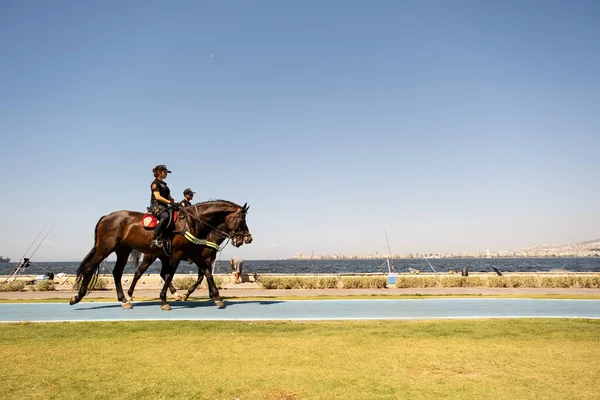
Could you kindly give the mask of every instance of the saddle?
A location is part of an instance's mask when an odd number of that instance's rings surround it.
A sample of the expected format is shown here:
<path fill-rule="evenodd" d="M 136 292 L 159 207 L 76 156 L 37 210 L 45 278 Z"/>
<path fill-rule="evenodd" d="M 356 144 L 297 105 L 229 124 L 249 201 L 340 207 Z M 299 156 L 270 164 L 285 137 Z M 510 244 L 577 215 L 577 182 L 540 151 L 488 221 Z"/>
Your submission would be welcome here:
<path fill-rule="evenodd" d="M 154 230 L 156 227 L 158 223 L 158 218 L 152 214 L 147 213 L 142 216 L 142 218 L 141 222 L 144 229 L 149 230 Z M 174 227 L 174 223 L 177 221 L 178 217 L 178 213 L 177 211 L 173 211 L 173 216 L 171 222 L 167 228 L 167 230 Z"/>
<path fill-rule="evenodd" d="M 163 234 L 163 240 L 162 238 L 163 247 L 162 245 L 163 250 L 168 257 L 172 256 L 171 235 L 172 231 L 178 218 L 178 212 L 174 210 L 169 210 L 169 217 L 170 221 Z M 158 219 L 154 214 L 147 213 L 142 216 L 141 224 L 145 230 L 153 230 L 157 227 L 158 223 Z"/>

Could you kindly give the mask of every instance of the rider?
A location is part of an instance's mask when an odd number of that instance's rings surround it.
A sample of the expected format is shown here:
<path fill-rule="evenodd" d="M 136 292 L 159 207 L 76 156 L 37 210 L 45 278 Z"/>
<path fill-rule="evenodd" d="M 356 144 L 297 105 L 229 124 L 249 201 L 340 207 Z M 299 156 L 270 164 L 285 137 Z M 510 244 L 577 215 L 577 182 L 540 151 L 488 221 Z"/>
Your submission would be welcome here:
<path fill-rule="evenodd" d="M 192 205 L 191 200 L 192 200 L 195 193 L 191 188 L 188 188 L 183 191 L 184 199 L 180 202 L 180 206 L 185 207 L 190 206 Z"/>
<path fill-rule="evenodd" d="M 160 220 L 155 230 L 153 239 L 151 245 L 152 248 L 162 247 L 162 236 L 169 222 L 169 214 L 168 207 L 177 208 L 178 203 L 171 197 L 169 188 L 164 180 L 171 171 L 167 169 L 166 165 L 158 165 L 152 170 L 155 178 L 151 185 L 151 203 L 150 207 L 154 215 Z"/>
<path fill-rule="evenodd" d="M 187 207 L 192 205 L 191 200 L 192 200 L 195 193 L 191 188 L 188 188 L 183 191 L 184 199 L 179 203 L 180 207 Z M 193 264 L 193 261 L 190 259 L 188 259 L 188 264 Z"/>

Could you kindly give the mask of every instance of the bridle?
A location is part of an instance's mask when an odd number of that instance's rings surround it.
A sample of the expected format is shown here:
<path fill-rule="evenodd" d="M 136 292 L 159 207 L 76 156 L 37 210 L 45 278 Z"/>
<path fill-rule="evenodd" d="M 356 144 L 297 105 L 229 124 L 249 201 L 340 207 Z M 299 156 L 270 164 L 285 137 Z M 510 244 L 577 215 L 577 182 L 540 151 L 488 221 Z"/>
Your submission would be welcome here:
<path fill-rule="evenodd" d="M 212 228 L 212 230 L 221 235 L 226 239 L 233 241 L 235 238 L 240 237 L 242 238 L 242 243 L 247 243 L 247 238 L 251 237 L 251 233 L 239 233 L 235 231 L 228 233 L 212 225 L 198 217 L 186 211 L 185 207 L 178 210 L 185 213 L 186 217 L 190 217 L 198 221 L 202 225 Z"/>

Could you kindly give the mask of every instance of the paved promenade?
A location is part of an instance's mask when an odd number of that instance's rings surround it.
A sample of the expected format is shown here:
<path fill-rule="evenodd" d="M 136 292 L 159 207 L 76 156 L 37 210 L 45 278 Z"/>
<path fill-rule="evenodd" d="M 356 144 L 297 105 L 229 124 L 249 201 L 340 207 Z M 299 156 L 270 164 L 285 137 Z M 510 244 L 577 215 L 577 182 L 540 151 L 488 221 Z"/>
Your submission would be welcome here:
<path fill-rule="evenodd" d="M 456 288 L 312 289 L 272 290 L 261 289 L 255 282 L 236 285 L 230 284 L 219 290 L 227 307 L 221 310 L 210 300 L 206 289 L 198 289 L 190 299 L 199 301 L 178 302 L 170 300 L 173 310 L 169 312 L 161 311 L 158 299 L 159 287 L 145 288 L 134 293 L 133 310 L 124 310 L 116 300 L 116 292 L 112 290 L 91 292 L 86 297 L 90 302 L 83 302 L 73 306 L 68 305 L 68 299 L 77 292 L 70 290 L 44 291 L 0 292 L 0 299 L 11 300 L 22 300 L 65 299 L 62 303 L 16 303 L 0 304 L 0 322 L 17 322 L 30 321 L 45 322 L 68 321 L 126 321 L 149 320 L 321 320 L 344 319 L 443 319 L 466 318 L 522 318 L 526 317 L 559 318 L 600 318 L 600 289 L 505 288 Z M 428 296 L 442 296 L 459 295 L 474 296 L 515 295 L 519 296 L 544 295 L 576 295 L 591 296 L 594 300 L 536 299 L 481 298 L 428 298 Z M 396 296 L 406 296 L 419 295 L 425 298 L 416 300 L 392 298 Z M 365 300 L 364 296 L 378 296 L 377 300 Z M 316 300 L 323 296 L 340 300 Z"/>
<path fill-rule="evenodd" d="M 404 296 L 413 295 L 432 296 L 439 295 L 443 296 L 451 295 L 579 295 L 600 296 L 600 289 L 522 288 L 412 288 L 401 289 L 397 288 L 373 289 L 291 289 L 287 290 L 281 289 L 263 289 L 253 282 L 236 285 L 227 285 L 219 291 L 222 297 L 231 299 L 259 297 L 263 298 L 274 297 L 350 296 Z M 38 299 L 61 298 L 68 299 L 77 292 L 60 290 L 58 291 L 36 292 L 32 291 L 12 292 L 0 292 L 0 299 Z M 135 298 L 158 298 L 160 289 L 156 287 L 140 289 L 135 292 Z M 86 298 L 116 299 L 116 293 L 113 289 L 106 291 L 95 291 L 88 294 Z M 206 289 L 198 289 L 191 297 L 201 299 L 209 297 Z M 184 294 L 185 290 L 178 293 Z"/>
<path fill-rule="evenodd" d="M 267 321 L 342 320 L 392 320 L 415 319 L 470 319 L 493 318 L 579 318 L 600 319 L 600 300 L 529 299 L 461 298 L 432 298 L 428 299 L 328 300 L 255 300 L 225 301 L 226 308 L 218 309 L 211 301 L 173 302 L 171 311 L 161 311 L 159 301 L 134 302 L 134 309 L 124 310 L 118 303 L 94 302 L 80 303 L 73 306 L 63 303 L 10 303 L 0 304 L 0 322 L 57 322 L 112 321 L 189 320 Z"/>

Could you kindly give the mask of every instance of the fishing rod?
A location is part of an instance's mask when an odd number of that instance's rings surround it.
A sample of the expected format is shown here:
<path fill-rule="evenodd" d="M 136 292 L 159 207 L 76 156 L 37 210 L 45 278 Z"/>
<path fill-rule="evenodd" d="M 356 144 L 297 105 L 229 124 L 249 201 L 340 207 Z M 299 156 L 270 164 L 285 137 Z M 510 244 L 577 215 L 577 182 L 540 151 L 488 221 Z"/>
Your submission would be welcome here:
<path fill-rule="evenodd" d="M 30 249 L 37 240 L 43 231 L 46 229 L 46 225 L 42 230 L 20 259 L 11 272 L 10 276 L 4 281 L 7 282 L 12 279 L 16 279 L 17 274 L 20 274 L 22 270 L 24 270 L 30 266 L 31 264 L 30 260 L 50 233 L 54 228 L 58 222 L 57 220 L 46 234 L 39 243 L 38 245 L 28 258 L 25 258 L 25 256 Z"/>
<path fill-rule="evenodd" d="M 429 265 L 434 272 L 437 277 L 439 278 L 439 276 L 436 271 L 431 264 L 427 259 L 427 258 L 424 257 L 425 260 Z"/>
<path fill-rule="evenodd" d="M 23 260 L 23 259 L 27 253 L 38 239 L 47 226 L 47 223 L 38 234 L 34 240 L 35 241 L 32 241 L 29 247 L 25 251 L 22 256 L 19 260 L 19 262 Z"/>
<path fill-rule="evenodd" d="M 394 271 L 396 270 L 392 263 L 390 266 L 390 261 L 389 261 L 392 257 L 391 249 L 389 243 L 387 232 L 385 226 L 385 224 L 383 224 L 384 232 L 386 240 L 388 250 L 388 254 L 389 256 L 387 260 L 388 268 L 389 272 L 392 272 L 392 268 Z"/>
<path fill-rule="evenodd" d="M 24 261 L 26 255 L 34 244 L 36 243 L 40 236 L 46 228 L 48 224 L 46 224 L 31 243 L 29 247 L 28 247 L 20 258 L 19 260 L 14 266 L 10 273 L 8 278 L 4 281 L 6 282 L 19 271 L 20 268 L 23 264 L 23 259 Z"/>
<path fill-rule="evenodd" d="M 33 252 L 29 257 L 30 258 L 32 258 L 39 248 L 44 241 L 57 224 L 58 223 L 58 219 L 46 234 L 42 240 L 40 241 L 38 245 Z"/>

